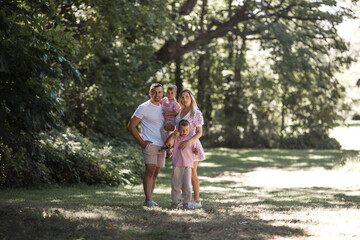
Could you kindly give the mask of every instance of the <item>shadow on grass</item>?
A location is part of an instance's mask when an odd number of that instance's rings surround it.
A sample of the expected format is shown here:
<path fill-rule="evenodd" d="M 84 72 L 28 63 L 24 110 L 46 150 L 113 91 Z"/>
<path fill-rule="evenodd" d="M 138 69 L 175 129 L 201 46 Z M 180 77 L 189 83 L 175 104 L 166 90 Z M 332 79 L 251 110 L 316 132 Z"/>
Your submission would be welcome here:
<path fill-rule="evenodd" d="M 2 198 L 0 205 L 0 239 L 189 239 L 202 237 L 208 239 L 266 239 L 270 236 L 284 236 L 305 235 L 304 230 L 285 226 L 273 226 L 271 221 L 266 221 L 245 215 L 240 212 L 223 211 L 228 206 L 225 205 L 219 208 L 216 204 L 206 204 L 202 210 L 192 210 L 170 209 L 169 194 L 156 194 L 156 199 L 161 199 L 159 203 L 162 208 L 146 208 L 142 206 L 142 198 L 141 189 L 89 187 L 72 187 L 68 188 L 52 188 L 41 190 L 22 190 L 18 197 L 15 197 L 17 191 L 7 191 L 8 197 Z"/>
<path fill-rule="evenodd" d="M 245 150 L 215 149 L 207 152 L 207 160 L 199 163 L 198 174 L 201 178 L 201 197 L 203 201 L 203 208 L 198 210 L 184 210 L 170 209 L 171 162 L 167 160 L 165 169 L 161 170 L 153 198 L 162 208 L 146 208 L 142 206 L 144 199 L 142 186 L 129 186 L 116 188 L 97 186 L 49 187 L 41 189 L 16 189 L 0 190 L 0 239 L 201 239 L 266 239 L 280 237 L 308 236 L 307 232 L 295 224 L 298 220 L 267 220 L 261 216 L 274 212 L 282 212 L 296 216 L 296 211 L 306 208 L 347 208 L 359 206 L 360 197 L 332 188 L 294 188 L 268 189 L 244 185 L 240 176 L 260 168 L 276 168 L 291 171 L 315 168 L 331 169 L 344 156 L 342 151 L 283 150 Z"/>

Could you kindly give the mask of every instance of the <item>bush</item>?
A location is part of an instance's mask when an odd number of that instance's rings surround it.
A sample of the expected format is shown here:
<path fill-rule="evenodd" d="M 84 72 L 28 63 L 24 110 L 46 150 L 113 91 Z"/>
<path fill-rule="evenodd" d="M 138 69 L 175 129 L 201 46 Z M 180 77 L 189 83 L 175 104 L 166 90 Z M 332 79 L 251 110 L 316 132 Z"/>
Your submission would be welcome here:
<path fill-rule="evenodd" d="M 354 120 L 360 120 L 360 114 L 354 114 L 353 118 L 351 119 Z"/>
<path fill-rule="evenodd" d="M 332 138 L 331 138 L 327 135 L 321 134 L 314 132 L 310 132 L 312 133 L 308 133 L 294 137 L 288 137 L 284 139 L 283 140 L 281 144 L 281 148 L 294 149 L 341 149 L 341 145 L 340 144 L 336 139 Z"/>
<path fill-rule="evenodd" d="M 115 139 L 108 140 L 106 144 L 102 143 L 98 143 L 82 136 L 79 132 L 73 129 L 68 129 L 64 132 L 54 131 L 50 133 L 43 133 L 35 144 L 35 149 L 30 156 L 25 149 L 14 153 L 10 147 L 1 146 L 0 183 L 0 187 L 21 186 L 32 186 L 44 183 L 51 184 L 55 183 L 60 184 L 68 183 L 73 184 L 81 183 L 92 184 L 106 184 L 112 186 L 122 184 L 140 184 L 144 171 L 143 158 L 140 149 L 128 144 Z"/>

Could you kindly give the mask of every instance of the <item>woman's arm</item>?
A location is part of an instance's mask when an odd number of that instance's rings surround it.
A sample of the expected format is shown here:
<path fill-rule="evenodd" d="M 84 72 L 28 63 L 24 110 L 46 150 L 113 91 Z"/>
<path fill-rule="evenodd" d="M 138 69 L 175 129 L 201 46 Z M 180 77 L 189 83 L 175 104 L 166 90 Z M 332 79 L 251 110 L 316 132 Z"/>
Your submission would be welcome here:
<path fill-rule="evenodd" d="M 196 132 L 194 136 L 188 140 L 183 142 L 179 145 L 179 149 L 182 150 L 184 149 L 191 144 L 197 141 L 202 135 L 202 126 L 198 126 L 200 127 L 196 127 Z"/>

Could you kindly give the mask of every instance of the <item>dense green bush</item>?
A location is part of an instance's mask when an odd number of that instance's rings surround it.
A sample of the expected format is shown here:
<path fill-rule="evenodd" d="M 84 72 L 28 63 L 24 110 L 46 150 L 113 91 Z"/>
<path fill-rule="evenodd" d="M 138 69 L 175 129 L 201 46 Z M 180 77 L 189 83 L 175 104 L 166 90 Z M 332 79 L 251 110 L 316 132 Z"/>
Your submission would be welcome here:
<path fill-rule="evenodd" d="M 310 133 L 306 133 L 302 135 L 295 137 L 288 137 L 284 139 L 283 139 L 282 143 L 281 148 L 296 149 L 341 149 L 341 145 L 340 144 L 337 140 L 326 135 L 319 133 L 314 132 Z"/>
<path fill-rule="evenodd" d="M 41 135 L 35 144 L 35 149 L 31 155 L 24 149 L 14 152 L 11 148 L 1 145 L 0 164 L 0 187 L 19 186 L 31 186 L 43 183 L 53 184 L 56 183 L 61 184 L 68 183 L 72 184 L 77 183 L 115 185 L 132 183 L 133 184 L 139 184 L 143 175 L 144 169 L 141 152 L 138 148 L 117 140 L 105 141 L 101 143 L 84 137 L 76 130 L 67 128 L 64 132 L 55 131 Z"/>

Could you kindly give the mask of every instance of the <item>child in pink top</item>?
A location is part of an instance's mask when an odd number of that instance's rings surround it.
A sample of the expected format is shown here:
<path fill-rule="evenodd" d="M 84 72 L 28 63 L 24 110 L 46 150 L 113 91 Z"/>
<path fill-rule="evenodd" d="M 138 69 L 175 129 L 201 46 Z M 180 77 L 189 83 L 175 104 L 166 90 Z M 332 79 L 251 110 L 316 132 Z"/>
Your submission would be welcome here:
<path fill-rule="evenodd" d="M 180 106 L 176 100 L 175 98 L 176 96 L 177 86 L 172 84 L 169 84 L 167 88 L 166 97 L 160 100 L 160 103 L 163 111 L 163 115 L 165 119 L 165 121 L 162 128 L 161 129 L 161 134 L 164 142 L 166 140 L 172 131 L 174 131 L 176 123 L 175 120 L 177 115 L 180 110 Z"/>
<path fill-rule="evenodd" d="M 182 185 L 183 187 L 183 201 L 179 205 L 187 208 L 189 203 L 191 199 L 192 190 L 191 179 L 191 168 L 193 168 L 193 162 L 195 157 L 199 152 L 196 142 L 190 145 L 183 150 L 179 150 L 178 147 L 182 142 L 187 140 L 192 137 L 189 136 L 190 130 L 190 123 L 186 120 L 181 120 L 179 123 L 179 131 L 175 130 L 168 138 L 165 143 L 168 146 L 174 145 L 172 160 L 173 169 L 172 174 L 172 188 L 171 192 L 172 202 L 172 207 L 178 207 L 178 203 L 181 196 Z"/>

